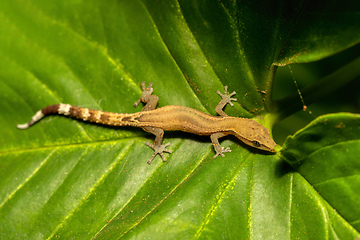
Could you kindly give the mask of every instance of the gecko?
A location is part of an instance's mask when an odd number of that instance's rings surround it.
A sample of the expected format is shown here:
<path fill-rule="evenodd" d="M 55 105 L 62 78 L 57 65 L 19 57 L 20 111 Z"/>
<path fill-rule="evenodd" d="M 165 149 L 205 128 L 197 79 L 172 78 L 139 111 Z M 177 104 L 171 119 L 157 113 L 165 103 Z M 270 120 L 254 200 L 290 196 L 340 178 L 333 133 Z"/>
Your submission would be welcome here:
<path fill-rule="evenodd" d="M 270 135 L 269 130 L 254 120 L 228 116 L 222 109 L 228 104 L 233 105 L 232 101 L 237 101 L 237 99 L 232 97 L 237 92 L 228 93 L 227 85 L 224 88 L 224 94 L 217 90 L 217 94 L 221 96 L 221 100 L 215 109 L 219 116 L 214 116 L 195 109 L 184 106 L 170 105 L 155 109 L 160 98 L 156 95 L 153 95 L 153 82 L 146 87 L 145 82 L 141 82 L 142 94 L 140 98 L 134 104 L 135 108 L 142 102 L 145 104 L 142 111 L 134 113 L 116 113 L 90 109 L 62 103 L 48 106 L 37 112 L 28 123 L 16 125 L 18 129 L 26 129 L 47 115 L 54 114 L 63 115 L 95 123 L 112 126 L 121 126 L 140 127 L 145 131 L 155 135 L 154 145 L 148 142 L 144 143 L 155 151 L 147 163 L 150 165 L 154 158 L 159 154 L 163 161 L 167 161 L 163 152 L 172 153 L 172 150 L 166 149 L 171 143 L 162 144 L 164 131 L 181 131 L 199 135 L 209 135 L 215 151 L 215 157 L 220 156 L 224 157 L 226 152 L 231 152 L 229 147 L 225 148 L 220 145 L 218 139 L 228 135 L 232 135 L 236 137 L 244 143 L 255 148 L 270 152 L 275 152 L 274 147 L 277 145 Z"/>

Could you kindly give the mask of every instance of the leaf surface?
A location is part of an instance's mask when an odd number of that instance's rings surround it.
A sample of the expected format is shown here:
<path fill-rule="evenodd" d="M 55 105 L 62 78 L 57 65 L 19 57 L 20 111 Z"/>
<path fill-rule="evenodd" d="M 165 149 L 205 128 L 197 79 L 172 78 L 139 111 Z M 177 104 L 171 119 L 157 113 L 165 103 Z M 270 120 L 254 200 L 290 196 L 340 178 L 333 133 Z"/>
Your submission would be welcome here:
<path fill-rule="evenodd" d="M 170 142 L 173 153 L 166 156 L 169 162 L 163 163 L 158 156 L 150 166 L 146 164 L 152 153 L 144 143 L 153 139 L 152 135 L 135 128 L 115 128 L 95 125 L 57 116 L 49 116 L 27 130 L 16 130 L 16 124 L 28 121 L 35 112 L 48 105 L 61 102 L 105 111 L 130 113 L 140 111 L 142 107 L 134 108 L 133 104 L 141 95 L 140 82 L 154 82 L 154 93 L 160 97 L 159 106 L 183 105 L 213 114 L 220 98 L 215 92 L 227 85 L 230 91 L 236 91 L 238 100 L 233 108 L 227 107 L 226 112 L 232 116 L 253 118 L 271 130 L 276 114 L 271 107 L 271 94 L 276 65 L 318 60 L 359 42 L 356 10 L 345 12 L 346 17 L 338 19 L 337 29 L 348 34 L 345 40 L 342 34 L 329 32 L 328 27 L 335 19 L 328 14 L 326 18 L 319 18 L 330 8 L 320 9 L 302 1 L 267 3 L 256 1 L 245 3 L 241 1 L 123 1 L 15 1 L 0 2 L 0 132 L 0 239 L 24 239 L 79 238 L 83 239 L 154 238 L 165 236 L 170 239 L 206 238 L 211 239 L 228 238 L 232 239 L 359 238 L 358 206 L 354 189 L 358 189 L 358 167 L 352 158 L 358 149 L 358 138 L 352 136 L 358 120 L 348 125 L 348 117 L 341 115 L 334 119 L 353 129 L 344 131 L 341 140 L 331 148 L 318 144 L 320 150 L 314 151 L 314 146 L 300 138 L 300 133 L 289 139 L 281 153 L 276 155 L 260 153 L 233 138 L 227 138 L 220 144 L 233 150 L 224 157 L 213 159 L 214 152 L 209 138 L 176 132 L 166 132 L 164 142 Z M 324 167 L 306 168 L 314 154 L 326 153 L 332 164 L 346 165 L 349 158 L 352 168 L 343 167 L 343 172 L 329 168 L 324 177 L 309 178 L 323 171 Z M 339 132 L 326 132 L 327 126 L 323 124 L 320 131 L 321 139 L 333 139 Z M 314 32 L 331 34 L 331 41 L 314 37 Z M 295 172 L 288 164 L 304 162 Z M 310 21 L 317 24 L 311 30 L 303 29 Z M 338 181 L 330 181 L 333 176 L 342 176 Z M 299 35 L 303 36 L 300 42 L 295 42 Z M 346 200 L 336 198 L 340 193 Z M 291 142 L 302 141 L 300 146 Z M 331 11 L 336 11 L 335 2 Z"/>

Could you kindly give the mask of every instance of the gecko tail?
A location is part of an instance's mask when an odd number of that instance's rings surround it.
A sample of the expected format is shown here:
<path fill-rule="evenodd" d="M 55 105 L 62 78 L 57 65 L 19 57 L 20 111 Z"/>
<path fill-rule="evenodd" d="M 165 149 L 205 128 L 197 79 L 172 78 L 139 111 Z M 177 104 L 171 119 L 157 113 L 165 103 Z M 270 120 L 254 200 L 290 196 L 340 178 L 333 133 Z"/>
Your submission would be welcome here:
<path fill-rule="evenodd" d="M 19 129 L 26 129 L 42 119 L 45 116 L 53 114 L 58 115 L 62 115 L 79 119 L 85 121 L 97 123 L 105 125 L 114 126 L 138 126 L 138 123 L 132 119 L 132 114 L 112 113 L 99 110 L 95 110 L 74 106 L 67 104 L 60 103 L 60 104 L 51 105 L 44 108 L 36 113 L 31 119 L 28 123 L 22 124 L 18 124 L 17 127 Z"/>
<path fill-rule="evenodd" d="M 36 112 L 36 113 L 31 119 L 28 123 L 22 124 L 18 124 L 17 127 L 19 129 L 26 129 L 28 128 L 40 120 L 47 115 L 57 113 L 59 113 L 60 104 L 54 104 L 56 105 L 51 105 L 46 107 L 43 109 Z M 66 104 L 62 104 L 63 105 L 68 105 Z"/>
<path fill-rule="evenodd" d="M 30 122 L 27 123 L 23 124 L 18 124 L 17 127 L 19 129 L 26 129 L 30 127 L 30 126 L 34 124 Z"/>

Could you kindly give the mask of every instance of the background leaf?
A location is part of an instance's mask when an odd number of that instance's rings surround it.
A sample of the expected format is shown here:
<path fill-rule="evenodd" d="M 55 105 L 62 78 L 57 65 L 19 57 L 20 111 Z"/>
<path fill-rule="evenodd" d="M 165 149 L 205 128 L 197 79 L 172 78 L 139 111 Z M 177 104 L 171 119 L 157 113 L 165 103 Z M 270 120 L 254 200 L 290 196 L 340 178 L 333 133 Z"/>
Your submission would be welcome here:
<path fill-rule="evenodd" d="M 342 114 L 333 114 L 325 115 L 317 119 L 303 129 L 287 139 L 281 151 L 281 157 L 291 164 L 307 181 L 311 182 L 313 187 L 318 191 L 321 196 L 325 198 L 332 207 L 359 232 L 359 203 L 358 205 L 359 193 L 358 189 L 360 182 L 359 174 L 360 168 L 360 163 L 358 159 L 360 146 L 360 116 L 353 114 Z M 333 216 L 329 215 L 329 221 L 333 222 Z M 346 237 L 350 239 L 356 237 Z M 349 230 L 353 229 L 348 226 Z"/>
<path fill-rule="evenodd" d="M 129 113 L 139 111 L 133 104 L 141 94 L 140 82 L 154 82 L 154 93 L 160 97 L 159 105 L 183 105 L 214 114 L 214 109 L 220 99 L 215 92 L 228 85 L 230 91 L 237 90 L 238 104 L 225 110 L 229 115 L 253 118 L 271 130 L 280 110 L 273 107 L 272 86 L 277 67 L 294 62 L 314 61 L 331 55 L 359 42 L 358 5 L 339 8 L 338 1 L 331 1 L 323 8 L 306 1 L 278 2 L 206 1 L 63 1 L 55 2 L 35 0 L 31 1 L 1 1 L 0 6 L 0 132 L 0 238 L 9 239 L 79 238 L 84 239 L 151 238 L 191 238 L 270 239 L 309 238 L 324 239 L 333 238 L 348 239 L 359 238 L 358 220 L 350 214 L 351 208 L 344 203 L 351 203 L 353 208 L 358 208 L 353 191 L 344 191 L 347 201 L 336 199 L 344 185 L 357 190 L 357 180 L 349 175 L 347 183 L 335 182 L 339 186 L 334 193 L 329 185 L 319 184 L 318 178 L 308 178 L 307 174 L 316 175 L 323 169 L 293 169 L 281 159 L 302 149 L 287 142 L 280 155 L 261 154 L 232 138 L 222 141 L 222 147 L 230 146 L 233 151 L 224 158 L 213 159 L 214 152 L 208 138 L 182 133 L 166 133 L 164 143 L 170 142 L 173 154 L 167 156 L 168 162 L 164 163 L 157 157 L 150 166 L 145 163 L 151 156 L 151 150 L 143 143 L 154 138 L 140 129 L 105 127 L 56 116 L 48 117 L 25 131 L 16 130 L 16 124 L 26 122 L 38 110 L 48 105 L 63 102 L 104 111 Z M 343 151 L 342 164 L 347 164 L 348 153 Z M 323 139 L 334 138 L 330 131 Z M 357 146 L 347 147 L 353 153 Z"/>

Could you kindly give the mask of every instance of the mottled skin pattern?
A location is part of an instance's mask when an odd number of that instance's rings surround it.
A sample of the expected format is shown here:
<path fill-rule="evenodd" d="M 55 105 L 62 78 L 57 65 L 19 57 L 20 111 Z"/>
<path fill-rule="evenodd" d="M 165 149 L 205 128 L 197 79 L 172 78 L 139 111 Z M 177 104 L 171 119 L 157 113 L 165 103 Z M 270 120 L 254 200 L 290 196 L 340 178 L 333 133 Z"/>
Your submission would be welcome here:
<path fill-rule="evenodd" d="M 230 97 L 236 94 L 235 92 L 228 94 L 226 85 L 224 94 L 217 92 L 222 98 L 222 99 L 215 109 L 220 116 L 213 116 L 194 109 L 182 106 L 171 105 L 156 109 L 158 98 L 156 95 L 152 95 L 153 90 L 152 83 L 146 88 L 144 82 L 141 83 L 143 92 L 141 98 L 134 104 L 135 108 L 140 102 L 146 103 L 141 112 L 131 114 L 107 112 L 74 106 L 62 103 L 48 106 L 36 113 L 28 123 L 18 125 L 18 129 L 26 129 L 38 121 L 46 115 L 55 114 L 65 115 L 86 121 L 113 126 L 122 126 L 141 127 L 142 129 L 155 135 L 155 140 L 153 145 L 146 141 L 146 145 L 153 149 L 154 153 L 148 162 L 149 165 L 158 153 L 164 161 L 166 161 L 163 152 L 173 153 L 166 148 L 169 144 L 162 145 L 164 131 L 182 131 L 200 135 L 209 135 L 214 147 L 216 154 L 214 158 L 220 155 L 224 157 L 224 152 L 231 152 L 230 148 L 223 149 L 220 145 L 218 139 L 227 135 L 233 135 L 248 145 L 269 152 L 275 152 L 274 148 L 276 144 L 271 137 L 268 129 L 251 119 L 243 118 L 230 117 L 222 110 L 228 102 L 233 107 L 232 101 L 236 101 L 236 99 Z"/>

